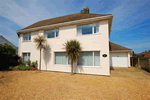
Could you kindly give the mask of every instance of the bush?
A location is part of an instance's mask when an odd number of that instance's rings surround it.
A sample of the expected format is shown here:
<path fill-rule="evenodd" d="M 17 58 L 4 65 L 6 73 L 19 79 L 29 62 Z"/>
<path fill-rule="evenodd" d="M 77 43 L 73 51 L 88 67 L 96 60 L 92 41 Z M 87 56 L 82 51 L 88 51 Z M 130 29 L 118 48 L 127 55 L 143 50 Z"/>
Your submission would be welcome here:
<path fill-rule="evenodd" d="M 37 59 L 36 62 L 32 62 L 31 67 L 37 68 Z"/>
<path fill-rule="evenodd" d="M 31 70 L 39 70 L 37 68 L 33 68 L 32 66 Z"/>
<path fill-rule="evenodd" d="M 31 66 L 31 61 L 29 60 L 25 63 L 29 66 Z"/>
<path fill-rule="evenodd" d="M 9 66 L 14 66 L 18 65 L 18 60 L 21 58 L 17 55 L 16 54 L 16 49 L 12 47 L 13 46 L 6 44 L 8 43 L 3 43 L 5 44 L 0 44 L 0 60 L 1 58 L 0 66 L 0 70 L 5 70 L 9 69 L 10 71 Z"/>
<path fill-rule="evenodd" d="M 10 70 L 16 70 L 18 69 L 12 66 L 11 66 L 7 69 Z"/>
<path fill-rule="evenodd" d="M 13 66 L 11 66 L 7 69 L 12 70 L 13 68 Z"/>
<path fill-rule="evenodd" d="M 21 65 L 18 66 L 18 70 L 29 70 L 33 67 L 29 66 L 25 66 L 21 64 Z"/>

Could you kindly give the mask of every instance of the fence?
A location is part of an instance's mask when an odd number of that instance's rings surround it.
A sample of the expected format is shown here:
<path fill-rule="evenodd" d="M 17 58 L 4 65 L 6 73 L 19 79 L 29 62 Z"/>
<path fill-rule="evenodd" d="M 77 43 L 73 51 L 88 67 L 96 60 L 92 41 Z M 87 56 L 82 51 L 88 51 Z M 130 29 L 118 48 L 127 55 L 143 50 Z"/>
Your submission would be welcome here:
<path fill-rule="evenodd" d="M 141 69 L 143 69 L 149 72 L 150 72 L 150 57 L 131 57 L 131 61 L 130 59 L 131 63 L 131 66 L 138 67 Z"/>

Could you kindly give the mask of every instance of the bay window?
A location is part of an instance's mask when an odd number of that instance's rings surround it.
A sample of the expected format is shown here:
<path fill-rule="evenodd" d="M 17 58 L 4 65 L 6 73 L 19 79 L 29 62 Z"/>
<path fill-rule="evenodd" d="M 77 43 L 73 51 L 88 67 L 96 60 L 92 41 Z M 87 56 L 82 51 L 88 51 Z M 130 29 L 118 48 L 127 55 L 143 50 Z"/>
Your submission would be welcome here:
<path fill-rule="evenodd" d="M 81 35 L 94 34 L 99 33 L 99 23 L 93 23 L 93 24 L 79 25 L 77 27 L 77 35 Z"/>

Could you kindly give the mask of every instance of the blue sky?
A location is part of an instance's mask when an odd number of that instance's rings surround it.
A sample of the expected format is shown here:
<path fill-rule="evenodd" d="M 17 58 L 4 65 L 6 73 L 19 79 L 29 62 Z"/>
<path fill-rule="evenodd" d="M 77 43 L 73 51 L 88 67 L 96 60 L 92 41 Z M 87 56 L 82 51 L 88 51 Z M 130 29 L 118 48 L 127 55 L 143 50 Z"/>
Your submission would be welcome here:
<path fill-rule="evenodd" d="M 103 14 L 113 14 L 114 16 L 112 27 L 112 31 L 110 37 L 110 41 L 123 46 L 133 49 L 135 53 L 139 53 L 145 50 L 150 50 L 150 0 L 0 0 L 0 34 L 7 38 L 10 41 L 17 46 L 18 46 L 18 35 L 17 37 L 16 31 L 21 29 L 38 21 L 55 17 L 71 14 L 80 12 L 84 7 L 85 6 L 89 7 L 90 11 L 90 13 Z"/>

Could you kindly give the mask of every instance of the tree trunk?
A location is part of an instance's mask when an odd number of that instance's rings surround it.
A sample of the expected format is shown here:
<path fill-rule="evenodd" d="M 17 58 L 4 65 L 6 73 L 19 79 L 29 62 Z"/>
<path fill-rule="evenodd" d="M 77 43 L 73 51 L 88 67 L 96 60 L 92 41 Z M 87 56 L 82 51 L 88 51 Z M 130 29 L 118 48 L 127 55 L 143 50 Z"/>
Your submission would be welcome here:
<path fill-rule="evenodd" d="M 39 72 L 41 72 L 41 48 L 40 50 L 40 61 L 39 68 Z"/>
<path fill-rule="evenodd" d="M 73 60 L 71 60 L 71 75 L 73 75 Z"/>

